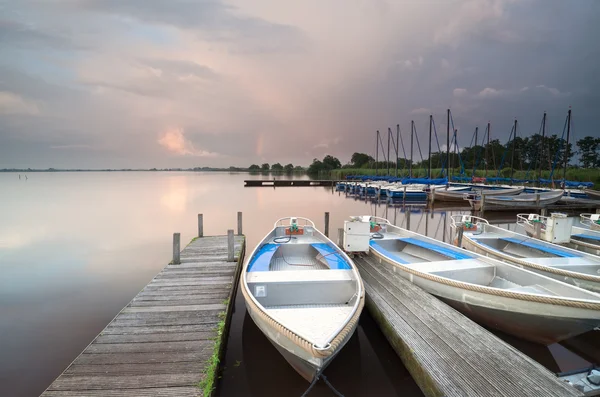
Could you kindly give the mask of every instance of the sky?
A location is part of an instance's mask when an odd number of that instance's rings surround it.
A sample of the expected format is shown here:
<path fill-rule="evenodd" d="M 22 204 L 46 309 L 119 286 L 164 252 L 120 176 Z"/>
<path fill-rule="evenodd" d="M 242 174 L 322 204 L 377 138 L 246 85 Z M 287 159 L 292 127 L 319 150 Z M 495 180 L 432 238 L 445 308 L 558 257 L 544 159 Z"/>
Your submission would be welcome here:
<path fill-rule="evenodd" d="M 451 109 L 460 147 L 469 145 L 475 127 L 492 122 L 491 137 L 506 142 L 514 119 L 518 118 L 520 137 L 537 133 L 544 110 L 548 113 L 548 133 L 561 135 L 569 105 L 573 110 L 573 134 L 576 140 L 588 135 L 600 136 L 595 118 L 600 105 L 600 23 L 600 2 L 593 0 L 466 0 L 462 1 L 306 0 L 299 2 L 265 0 L 0 0 L 0 168 L 152 168 L 246 166 L 262 162 L 305 165 L 330 153 L 346 163 L 353 152 L 375 153 L 375 133 L 399 126 L 406 143 L 414 119 L 422 150 L 426 151 L 430 113 L 434 118 L 440 141 L 445 141 L 447 107 Z"/>

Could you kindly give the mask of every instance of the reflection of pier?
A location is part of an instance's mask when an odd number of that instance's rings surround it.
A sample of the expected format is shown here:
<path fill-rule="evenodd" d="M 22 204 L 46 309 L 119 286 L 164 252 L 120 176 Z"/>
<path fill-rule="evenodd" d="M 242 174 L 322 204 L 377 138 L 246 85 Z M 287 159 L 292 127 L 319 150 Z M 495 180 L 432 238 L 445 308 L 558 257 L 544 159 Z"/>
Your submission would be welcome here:
<path fill-rule="evenodd" d="M 244 180 L 244 187 L 304 187 L 321 186 L 334 187 L 340 181 L 334 180 L 317 180 L 301 179 L 281 180 L 275 179 L 271 180 L 261 179 L 256 179 L 252 180 Z"/>

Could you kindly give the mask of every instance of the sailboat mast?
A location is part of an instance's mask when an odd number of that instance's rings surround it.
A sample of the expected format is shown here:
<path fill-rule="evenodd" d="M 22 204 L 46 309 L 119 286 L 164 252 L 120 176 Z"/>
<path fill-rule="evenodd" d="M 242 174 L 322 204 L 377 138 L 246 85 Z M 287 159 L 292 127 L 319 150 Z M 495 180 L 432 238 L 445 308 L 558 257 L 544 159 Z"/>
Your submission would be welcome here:
<path fill-rule="evenodd" d="M 388 134 L 387 139 L 388 137 L 387 144 L 387 174 L 385 175 L 389 176 L 390 174 L 390 145 L 391 131 L 389 127 L 388 129 Z"/>
<path fill-rule="evenodd" d="M 377 131 L 376 138 L 376 151 L 375 162 L 376 160 L 375 168 L 376 172 L 375 175 L 378 175 L 378 157 L 379 149 L 378 151 L 379 145 L 379 137 L 380 133 L 378 129 Z"/>
<path fill-rule="evenodd" d="M 476 127 L 475 132 L 475 142 L 473 148 L 473 167 L 472 178 L 476 177 L 475 176 L 476 160 L 476 151 L 478 136 L 478 127 Z"/>
<path fill-rule="evenodd" d="M 512 185 L 513 183 L 514 169 L 515 147 L 517 130 L 517 119 L 515 119 L 514 124 L 514 130 L 512 146 L 511 165 L 511 179 L 510 184 Z"/>
<path fill-rule="evenodd" d="M 548 113 L 544 112 L 542 123 L 542 133 L 540 147 L 541 145 L 541 152 L 539 160 L 539 164 L 538 181 L 538 186 L 541 186 L 542 171 L 542 167 L 544 155 L 545 149 L 544 151 L 545 145 L 545 138 L 546 120 L 547 114 Z"/>
<path fill-rule="evenodd" d="M 447 146 L 446 167 L 446 177 L 449 179 L 450 156 L 450 109 L 447 109 Z"/>
<path fill-rule="evenodd" d="M 571 110 L 570 107 L 568 111 L 567 122 L 567 134 L 565 150 L 564 168 L 563 171 L 563 188 L 566 188 L 566 172 L 568 163 L 569 155 L 569 142 L 571 123 Z"/>
<path fill-rule="evenodd" d="M 398 177 L 398 169 L 399 145 L 399 141 L 400 129 L 399 124 L 397 124 L 397 128 L 396 147 L 396 152 L 395 169 L 396 169 L 395 173 L 395 177 Z"/>
<path fill-rule="evenodd" d="M 411 120 L 411 149 L 410 154 L 409 173 L 409 178 L 412 178 L 413 176 L 412 172 L 413 160 L 413 145 L 414 125 L 414 120 Z"/>
<path fill-rule="evenodd" d="M 431 178 L 432 162 L 431 155 L 431 151 L 432 145 L 431 147 L 432 141 L 432 115 L 430 115 L 429 132 L 429 163 L 428 178 L 432 179 Z"/>
<path fill-rule="evenodd" d="M 488 150 L 490 142 L 490 130 L 491 126 L 489 121 L 488 120 L 487 129 L 487 144 L 485 150 L 485 158 L 486 156 L 485 163 L 485 175 L 483 176 L 487 177 L 488 158 Z"/>

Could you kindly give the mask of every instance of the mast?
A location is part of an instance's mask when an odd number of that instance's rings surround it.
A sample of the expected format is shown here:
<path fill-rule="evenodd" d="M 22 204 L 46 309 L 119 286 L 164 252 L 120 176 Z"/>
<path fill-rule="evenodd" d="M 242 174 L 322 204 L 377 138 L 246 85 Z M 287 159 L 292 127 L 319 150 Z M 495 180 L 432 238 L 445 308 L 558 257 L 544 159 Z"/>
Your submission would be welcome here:
<path fill-rule="evenodd" d="M 388 128 L 388 134 L 387 139 L 388 137 L 387 144 L 387 176 L 389 176 L 390 172 L 390 144 L 391 130 L 392 129 Z"/>
<path fill-rule="evenodd" d="M 454 154 L 453 159 L 456 159 L 457 157 L 458 144 L 457 143 L 457 129 L 454 129 L 453 132 L 454 142 L 453 151 L 454 149 Z M 453 176 L 453 168 L 452 171 L 451 176 Z"/>
<path fill-rule="evenodd" d="M 510 184 L 513 185 L 514 167 L 515 148 L 517 129 L 517 119 L 515 119 L 514 124 L 514 130 L 512 146 L 511 165 L 511 179 Z"/>
<path fill-rule="evenodd" d="M 379 138 L 379 134 L 380 136 L 379 130 L 377 130 L 376 141 L 376 154 L 375 158 L 376 160 L 375 169 L 376 171 L 375 175 L 378 175 L 378 156 Z"/>
<path fill-rule="evenodd" d="M 411 148 L 410 155 L 409 174 L 409 178 L 411 178 L 413 177 L 412 173 L 413 159 L 413 145 L 414 125 L 414 120 L 411 120 Z"/>
<path fill-rule="evenodd" d="M 395 176 L 397 179 L 398 175 L 398 166 L 399 148 L 399 139 L 400 129 L 399 124 L 397 124 L 397 128 L 396 147 L 396 151 L 395 170 Z"/>
<path fill-rule="evenodd" d="M 485 150 L 485 175 L 483 176 L 487 177 L 488 156 L 488 150 L 490 142 L 490 130 L 491 126 L 489 121 L 488 120 L 487 129 L 487 144 Z"/>
<path fill-rule="evenodd" d="M 449 181 L 450 153 L 450 109 L 447 109 L 447 142 L 446 171 L 446 176 Z"/>
<path fill-rule="evenodd" d="M 428 166 L 429 166 L 428 174 L 428 178 L 431 179 L 432 162 L 431 155 L 432 154 L 431 151 L 432 145 L 431 147 L 432 141 L 431 143 L 432 133 L 432 115 L 430 115 L 429 132 L 429 162 Z"/>
<path fill-rule="evenodd" d="M 565 151 L 564 167 L 563 172 L 563 189 L 567 188 L 566 187 L 566 172 L 568 163 L 569 153 L 569 142 L 571 123 L 571 108 L 569 107 L 567 119 L 567 135 Z"/>
<path fill-rule="evenodd" d="M 542 168 L 543 159 L 544 153 L 544 148 L 546 121 L 547 114 L 544 112 L 542 123 L 542 133 L 540 145 L 541 147 L 541 151 L 538 169 L 539 167 L 538 176 L 538 186 L 541 186 Z"/>
<path fill-rule="evenodd" d="M 478 127 L 476 127 L 475 132 L 475 141 L 473 149 L 473 167 L 472 178 L 476 177 L 475 176 L 476 160 L 476 150 L 478 134 Z"/>

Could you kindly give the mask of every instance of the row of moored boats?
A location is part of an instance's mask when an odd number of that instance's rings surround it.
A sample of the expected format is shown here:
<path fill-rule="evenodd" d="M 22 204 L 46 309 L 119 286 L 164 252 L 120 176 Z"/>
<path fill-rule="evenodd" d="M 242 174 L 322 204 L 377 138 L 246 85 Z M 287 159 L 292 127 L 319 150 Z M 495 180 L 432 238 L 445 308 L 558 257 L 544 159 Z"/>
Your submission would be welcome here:
<path fill-rule="evenodd" d="M 290 364 L 308 381 L 315 381 L 353 334 L 364 305 L 365 291 L 360 274 L 349 255 L 373 255 L 382 266 L 386 266 L 481 324 L 542 344 L 551 344 L 599 328 L 600 322 L 600 214 L 583 214 L 583 227 L 573 226 L 571 219 L 558 213 L 546 218 L 533 214 L 520 214 L 518 223 L 524 227 L 528 236 L 490 225 L 485 219 L 467 215 L 459 215 L 452 218 L 452 227 L 460 231 L 460 248 L 393 225 L 386 219 L 368 216 L 353 217 L 344 224 L 344 251 L 321 233 L 309 219 L 292 217 L 280 219 L 269 234 L 258 244 L 244 266 L 241 287 L 249 314 L 255 323 Z"/>

